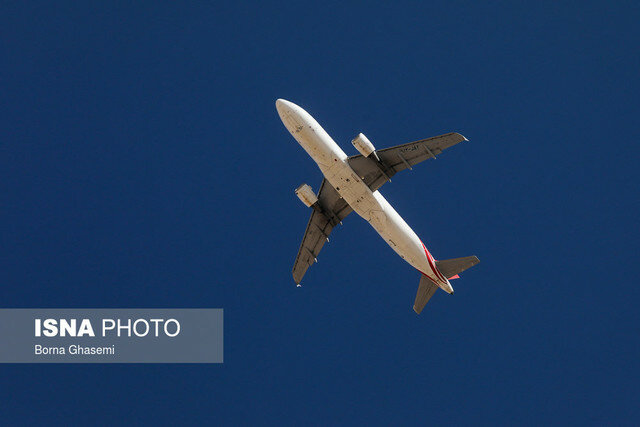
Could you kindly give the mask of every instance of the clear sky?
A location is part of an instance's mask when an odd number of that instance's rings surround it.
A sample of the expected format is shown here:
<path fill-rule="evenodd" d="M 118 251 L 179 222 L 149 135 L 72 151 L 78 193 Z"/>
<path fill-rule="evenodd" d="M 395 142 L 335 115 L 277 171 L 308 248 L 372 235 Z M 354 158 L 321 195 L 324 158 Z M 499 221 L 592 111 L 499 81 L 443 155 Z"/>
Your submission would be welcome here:
<path fill-rule="evenodd" d="M 225 363 L 221 365 L 0 365 L 0 405 L 3 420 L 22 422 L 132 422 L 181 423 L 197 421 L 318 424 L 377 423 L 393 424 L 639 424 L 639 215 L 639 9 L 637 2 L 434 2 L 210 3 L 160 2 L 107 4 L 18 2 L 1 7 L 0 216 L 1 220 L 0 301 L 1 307 L 223 307 L 225 311 Z M 438 292 L 419 317 L 411 310 L 420 275 L 394 253 L 362 219 L 352 214 L 335 231 L 298 290 L 289 273 L 309 215 L 292 190 L 304 181 L 318 190 L 322 174 L 282 126 L 273 103 L 282 96 L 308 110 L 349 154 L 356 154 L 349 141 L 361 131 L 379 148 L 458 130 L 470 140 L 396 177 L 381 191 L 439 259 L 476 254 L 482 262 L 454 282 L 455 297 Z"/>

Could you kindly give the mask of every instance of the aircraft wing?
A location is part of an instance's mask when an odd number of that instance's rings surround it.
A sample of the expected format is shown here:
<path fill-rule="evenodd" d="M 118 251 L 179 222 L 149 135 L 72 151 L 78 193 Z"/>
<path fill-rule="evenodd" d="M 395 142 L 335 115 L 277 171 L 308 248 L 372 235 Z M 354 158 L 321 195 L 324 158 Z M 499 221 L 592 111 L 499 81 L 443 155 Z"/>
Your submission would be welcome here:
<path fill-rule="evenodd" d="M 324 244 L 328 241 L 328 237 L 334 227 L 342 221 L 352 210 L 348 203 L 341 198 L 337 192 L 326 179 L 323 179 L 318 195 L 318 202 L 312 206 L 313 210 L 304 234 L 301 245 L 295 260 L 292 272 L 296 284 L 300 284 L 303 277 L 310 266 L 317 261 L 317 257 Z"/>
<path fill-rule="evenodd" d="M 446 149 L 467 139 L 459 133 L 446 134 L 412 142 L 374 152 L 378 155 L 379 161 L 373 153 L 368 157 L 357 155 L 349 157 L 348 162 L 353 169 L 373 191 L 378 189 L 396 173 L 408 168 L 409 169 L 421 162 L 430 158 L 434 158 Z"/>

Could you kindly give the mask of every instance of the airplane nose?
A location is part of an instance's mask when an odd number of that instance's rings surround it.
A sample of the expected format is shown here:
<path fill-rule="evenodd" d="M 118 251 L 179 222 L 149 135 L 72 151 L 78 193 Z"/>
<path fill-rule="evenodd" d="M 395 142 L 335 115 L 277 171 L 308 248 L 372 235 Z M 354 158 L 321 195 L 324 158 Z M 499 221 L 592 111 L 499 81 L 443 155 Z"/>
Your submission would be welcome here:
<path fill-rule="evenodd" d="M 291 131 L 301 125 L 301 109 L 295 104 L 289 101 L 282 99 L 276 99 L 276 108 L 281 119 L 287 128 Z"/>
<path fill-rule="evenodd" d="M 285 110 L 291 110 L 292 103 L 286 100 L 282 99 L 277 99 L 276 102 L 276 108 L 278 112 L 282 115 L 287 111 Z"/>
<path fill-rule="evenodd" d="M 276 109 L 279 111 L 286 107 L 288 107 L 291 103 L 285 99 L 279 98 L 280 99 L 276 99 Z"/>
<path fill-rule="evenodd" d="M 305 124 L 309 119 L 305 116 L 309 115 L 304 110 L 292 102 L 282 99 L 276 99 L 276 108 L 281 119 L 286 128 L 293 134 L 297 134 L 304 128 Z"/>

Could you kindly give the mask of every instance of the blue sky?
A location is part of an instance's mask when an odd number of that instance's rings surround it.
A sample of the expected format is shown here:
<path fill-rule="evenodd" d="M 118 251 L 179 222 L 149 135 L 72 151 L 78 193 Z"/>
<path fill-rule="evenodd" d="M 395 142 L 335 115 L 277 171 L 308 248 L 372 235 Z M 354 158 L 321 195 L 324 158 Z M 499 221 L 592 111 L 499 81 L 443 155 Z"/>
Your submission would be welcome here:
<path fill-rule="evenodd" d="M 638 424 L 639 414 L 638 214 L 639 6 L 632 2 L 517 2 L 359 3 L 150 3 L 102 5 L 33 2 L 2 6 L 0 157 L 2 243 L 0 300 L 3 307 L 222 307 L 225 311 L 225 363 L 221 365 L 0 365 L 0 404 L 4 418 L 28 424 L 59 419 L 68 422 L 232 422 L 436 424 Z M 393 179 L 381 191 L 439 259 L 477 254 L 482 262 L 454 282 L 455 296 L 437 293 L 419 317 L 411 309 L 420 275 L 396 255 L 363 220 L 352 214 L 339 226 L 298 290 L 289 274 L 309 213 L 292 192 L 302 182 L 318 188 L 322 174 L 281 125 L 273 102 L 280 97 L 296 102 L 310 112 L 349 154 L 356 154 L 348 141 L 361 131 L 379 148 L 457 130 L 471 140 Z"/>

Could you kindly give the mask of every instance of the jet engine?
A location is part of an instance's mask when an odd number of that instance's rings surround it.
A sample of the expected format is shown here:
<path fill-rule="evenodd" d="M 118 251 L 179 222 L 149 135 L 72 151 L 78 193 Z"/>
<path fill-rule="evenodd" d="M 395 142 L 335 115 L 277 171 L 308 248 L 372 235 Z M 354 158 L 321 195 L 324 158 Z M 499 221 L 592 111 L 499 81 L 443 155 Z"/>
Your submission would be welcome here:
<path fill-rule="evenodd" d="M 300 200 L 308 207 L 310 207 L 318 202 L 318 198 L 312 189 L 307 183 L 301 185 L 295 189 L 295 193 Z"/>
<path fill-rule="evenodd" d="M 375 148 L 365 135 L 360 132 L 352 141 L 353 146 L 365 157 L 369 157 L 372 153 L 377 159 L 378 157 L 375 152 Z"/>

